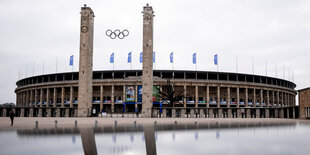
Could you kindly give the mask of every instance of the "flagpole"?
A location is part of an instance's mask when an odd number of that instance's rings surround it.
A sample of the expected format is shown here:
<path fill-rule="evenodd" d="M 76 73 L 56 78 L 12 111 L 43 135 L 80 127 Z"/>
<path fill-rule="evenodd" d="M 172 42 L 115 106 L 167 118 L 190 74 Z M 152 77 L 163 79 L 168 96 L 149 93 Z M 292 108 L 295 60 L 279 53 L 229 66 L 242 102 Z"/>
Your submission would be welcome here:
<path fill-rule="evenodd" d="M 33 77 L 34 75 L 35 62 L 33 60 Z"/>
<path fill-rule="evenodd" d="M 55 63 L 56 67 L 55 65 L 56 69 L 56 74 L 57 72 L 57 68 L 58 70 L 57 64 L 58 66 L 58 59 L 56 55 L 56 65 Z"/>
<path fill-rule="evenodd" d="M 277 77 L 277 61 L 275 65 L 276 79 Z"/>
<path fill-rule="evenodd" d="M 236 55 L 236 73 L 238 73 L 238 57 Z"/>
<path fill-rule="evenodd" d="M 254 58 L 252 56 L 252 73 L 254 76 Z"/>
<path fill-rule="evenodd" d="M 42 72 L 44 75 L 44 66 L 45 62 L 43 58 L 43 63 Z"/>
<path fill-rule="evenodd" d="M 285 71 L 284 66 L 283 64 L 283 66 L 283 79 L 285 79 L 285 74 L 284 69 Z"/>
<path fill-rule="evenodd" d="M 26 65 L 26 78 L 27 76 L 27 63 Z"/>
<path fill-rule="evenodd" d="M 265 60 L 265 74 L 267 77 L 267 60 Z"/>

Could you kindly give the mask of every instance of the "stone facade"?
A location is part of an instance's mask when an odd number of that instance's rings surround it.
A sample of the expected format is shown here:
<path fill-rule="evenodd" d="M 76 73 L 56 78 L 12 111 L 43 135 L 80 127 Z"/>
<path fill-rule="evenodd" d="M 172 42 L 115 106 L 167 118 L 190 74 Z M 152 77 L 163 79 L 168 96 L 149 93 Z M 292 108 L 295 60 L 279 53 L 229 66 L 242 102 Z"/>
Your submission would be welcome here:
<path fill-rule="evenodd" d="M 94 14 L 90 7 L 86 7 L 86 5 L 83 5 L 85 6 L 81 8 L 81 18 L 80 47 L 80 51 L 79 72 L 79 81 L 78 102 L 79 100 L 78 109 L 78 116 L 81 117 L 86 117 L 91 115 L 92 92 L 92 78 L 93 56 L 93 42 L 94 20 Z M 66 94 L 62 94 L 63 97 Z M 64 92 L 64 90 L 61 91 Z M 61 98 L 64 99 L 64 97 Z M 64 103 L 64 101 L 61 102 Z"/>
<path fill-rule="evenodd" d="M 304 119 L 309 118 L 310 118 L 310 86 L 309 88 L 305 88 L 305 89 L 298 90 L 299 103 L 300 113 L 300 118 Z"/>
<path fill-rule="evenodd" d="M 152 102 L 153 96 L 153 45 L 153 18 L 154 16 L 152 7 L 147 4 L 147 6 L 144 6 L 143 11 L 143 59 L 142 88 L 142 116 L 145 117 L 151 117 L 151 111 L 153 100 Z"/>

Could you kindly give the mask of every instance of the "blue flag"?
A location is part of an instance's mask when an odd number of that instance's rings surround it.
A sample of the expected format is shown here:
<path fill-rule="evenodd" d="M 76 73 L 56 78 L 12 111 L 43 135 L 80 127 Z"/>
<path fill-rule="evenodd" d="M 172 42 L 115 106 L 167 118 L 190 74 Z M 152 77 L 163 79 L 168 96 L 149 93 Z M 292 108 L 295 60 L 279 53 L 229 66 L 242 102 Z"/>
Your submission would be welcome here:
<path fill-rule="evenodd" d="M 170 63 L 173 63 L 173 51 L 170 55 Z"/>
<path fill-rule="evenodd" d="M 196 64 L 196 53 L 194 53 L 193 56 L 193 64 Z"/>
<path fill-rule="evenodd" d="M 113 52 L 110 57 L 110 63 L 114 63 L 114 52 Z"/>
<path fill-rule="evenodd" d="M 126 62 L 131 63 L 132 53 L 131 51 L 129 54 L 128 52 L 128 61 Z"/>
<path fill-rule="evenodd" d="M 214 64 L 217 65 L 218 65 L 218 55 L 216 53 L 214 56 Z"/>
<path fill-rule="evenodd" d="M 142 63 L 143 61 L 143 52 L 140 53 L 139 62 Z"/>
<path fill-rule="evenodd" d="M 72 56 L 71 54 L 70 59 L 69 65 L 72 66 L 73 66 L 73 54 Z"/>
<path fill-rule="evenodd" d="M 153 52 L 153 63 L 155 63 L 155 52 Z"/>

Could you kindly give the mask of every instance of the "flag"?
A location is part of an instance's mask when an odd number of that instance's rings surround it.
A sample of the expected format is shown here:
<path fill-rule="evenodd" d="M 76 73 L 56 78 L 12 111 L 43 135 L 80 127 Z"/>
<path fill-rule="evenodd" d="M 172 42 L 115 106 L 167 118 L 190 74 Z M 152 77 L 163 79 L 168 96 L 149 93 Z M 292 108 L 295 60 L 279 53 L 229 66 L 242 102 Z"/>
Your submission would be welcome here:
<path fill-rule="evenodd" d="M 110 63 L 114 63 L 114 52 L 113 52 L 110 57 Z"/>
<path fill-rule="evenodd" d="M 215 54 L 214 57 L 214 65 L 218 65 L 218 54 Z"/>
<path fill-rule="evenodd" d="M 72 66 L 73 66 L 73 54 L 72 56 L 71 54 L 70 59 L 69 65 Z"/>
<path fill-rule="evenodd" d="M 194 53 L 193 56 L 193 64 L 196 64 L 196 53 Z"/>
<path fill-rule="evenodd" d="M 173 63 L 173 51 L 170 55 L 170 63 Z"/>
<path fill-rule="evenodd" d="M 131 51 L 129 54 L 128 52 L 128 61 L 126 62 L 131 63 L 132 53 Z"/>
<path fill-rule="evenodd" d="M 141 52 L 140 55 L 139 60 L 141 64 L 143 61 L 143 52 Z"/>
<path fill-rule="evenodd" d="M 153 63 L 155 63 L 155 52 L 153 52 Z"/>

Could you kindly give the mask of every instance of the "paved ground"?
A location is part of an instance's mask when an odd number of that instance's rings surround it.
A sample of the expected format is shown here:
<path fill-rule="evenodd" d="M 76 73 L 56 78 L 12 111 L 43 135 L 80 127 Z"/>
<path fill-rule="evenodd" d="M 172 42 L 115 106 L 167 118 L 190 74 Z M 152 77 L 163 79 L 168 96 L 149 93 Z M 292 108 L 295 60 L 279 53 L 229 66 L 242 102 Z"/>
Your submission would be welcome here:
<path fill-rule="evenodd" d="M 135 120 L 137 124 L 147 124 L 154 123 L 155 121 L 159 124 L 170 124 L 176 121 L 179 123 L 193 123 L 197 120 L 197 123 L 210 123 L 215 122 L 213 123 L 219 122 L 217 123 L 238 122 L 242 123 L 249 122 L 269 122 L 273 121 L 282 122 L 291 122 L 310 123 L 310 120 L 288 119 L 271 119 L 261 118 L 263 119 L 255 118 L 198 118 L 102 118 L 98 117 L 84 118 L 52 118 L 30 117 L 16 117 L 14 120 L 14 125 L 10 126 L 10 117 L 0 117 L 0 130 L 28 129 L 34 128 L 37 120 L 39 128 L 55 128 L 55 121 L 57 121 L 57 127 L 60 128 L 75 127 L 75 120 L 77 120 L 78 127 L 91 127 L 95 126 L 95 120 L 98 126 L 107 126 L 114 125 L 116 120 L 118 125 L 122 125 L 133 124 Z"/>

